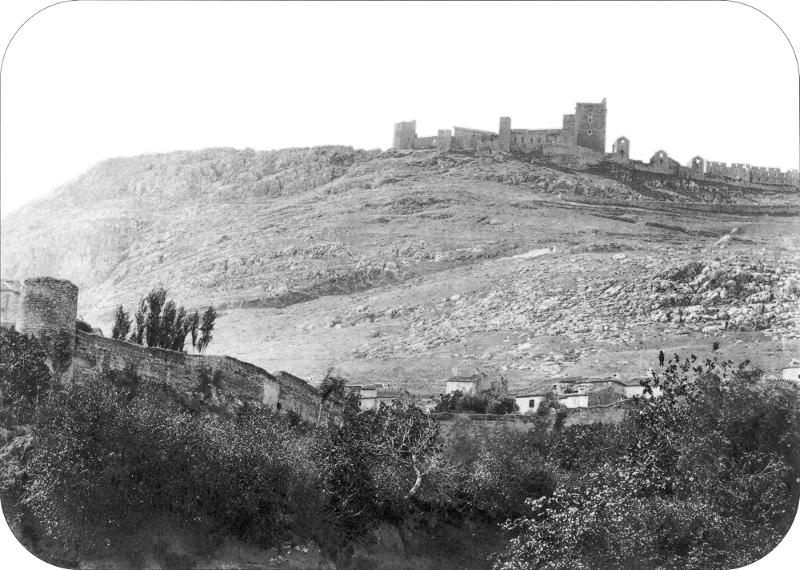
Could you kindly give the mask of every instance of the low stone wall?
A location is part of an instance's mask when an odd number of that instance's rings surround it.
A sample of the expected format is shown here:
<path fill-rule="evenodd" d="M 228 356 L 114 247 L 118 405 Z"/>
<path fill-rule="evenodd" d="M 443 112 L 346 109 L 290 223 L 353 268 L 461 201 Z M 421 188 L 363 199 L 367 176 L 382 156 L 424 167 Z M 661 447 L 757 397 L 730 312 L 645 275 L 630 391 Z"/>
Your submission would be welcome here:
<path fill-rule="evenodd" d="M 537 428 L 537 417 L 533 415 L 524 415 L 510 414 L 506 415 L 434 413 L 432 417 L 440 422 L 440 434 L 443 439 L 450 439 L 457 437 L 481 438 L 502 433 L 515 432 L 526 432 Z M 620 423 L 624 418 L 627 412 L 628 406 L 624 403 L 588 408 L 575 408 L 567 409 L 567 415 L 564 421 L 564 428 L 573 425 L 584 425 L 597 422 L 608 423 Z M 554 414 L 551 413 L 547 426 L 552 425 Z"/>
<path fill-rule="evenodd" d="M 712 204 L 688 202 L 680 203 L 645 201 L 627 201 L 585 197 L 576 195 L 565 195 L 564 200 L 572 202 L 601 206 L 632 207 L 660 211 L 718 213 L 745 216 L 760 215 L 783 216 L 800 216 L 800 208 L 789 206 L 768 206 L 737 204 Z"/>
<path fill-rule="evenodd" d="M 275 376 L 256 366 L 227 356 L 191 355 L 180 352 L 140 346 L 128 342 L 105 338 L 77 331 L 73 367 L 73 381 L 80 382 L 90 378 L 98 378 L 108 371 L 122 371 L 131 366 L 145 382 L 166 383 L 181 393 L 192 393 L 198 389 L 201 371 L 205 369 L 212 375 L 217 374 L 221 382 L 220 391 L 233 398 L 235 403 L 267 407 L 274 410 L 294 411 L 307 421 L 315 422 L 321 397 L 318 390 L 300 379 L 282 372 Z M 340 411 L 335 407 L 331 415 L 337 419 Z"/>

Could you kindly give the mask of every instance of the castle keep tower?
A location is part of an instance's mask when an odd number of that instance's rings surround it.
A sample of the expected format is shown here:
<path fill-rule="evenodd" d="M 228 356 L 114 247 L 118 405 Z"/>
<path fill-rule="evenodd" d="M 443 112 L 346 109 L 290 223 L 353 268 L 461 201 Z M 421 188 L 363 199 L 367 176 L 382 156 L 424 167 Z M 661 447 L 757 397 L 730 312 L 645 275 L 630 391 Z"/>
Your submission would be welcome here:
<path fill-rule="evenodd" d="M 576 143 L 579 146 L 591 149 L 605 154 L 606 114 L 606 98 L 600 104 L 588 103 L 577 103 L 574 118 L 574 124 Z"/>
<path fill-rule="evenodd" d="M 416 137 L 416 121 L 396 123 L 394 127 L 393 148 L 396 149 L 413 149 L 413 142 Z"/>
<path fill-rule="evenodd" d="M 511 119 L 508 117 L 501 117 L 499 127 L 499 150 L 505 152 L 510 152 L 511 134 Z"/>
<path fill-rule="evenodd" d="M 72 282 L 48 277 L 25 279 L 19 311 L 18 328 L 20 333 L 37 336 L 42 343 L 50 358 L 54 371 L 58 374 L 68 373 L 74 352 L 77 311 L 78 288 Z"/>

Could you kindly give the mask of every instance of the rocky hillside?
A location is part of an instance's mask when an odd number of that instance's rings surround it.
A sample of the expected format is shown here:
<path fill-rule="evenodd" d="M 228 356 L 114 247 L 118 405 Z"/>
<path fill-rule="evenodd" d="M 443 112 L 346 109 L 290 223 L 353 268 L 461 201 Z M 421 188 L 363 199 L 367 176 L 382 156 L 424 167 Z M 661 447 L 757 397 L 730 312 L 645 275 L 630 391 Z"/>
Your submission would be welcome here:
<path fill-rule="evenodd" d="M 178 302 L 197 309 L 212 303 L 222 310 L 211 352 L 227 353 L 273 370 L 282 369 L 316 379 L 332 364 L 355 378 L 385 379 L 424 393 L 438 393 L 451 365 L 466 360 L 511 378 L 512 386 L 557 373 L 642 373 L 652 362 L 652 350 L 711 345 L 713 336 L 733 357 L 745 342 L 765 368 L 779 369 L 792 349 L 798 354 L 798 280 L 800 276 L 800 235 L 797 216 L 766 217 L 637 208 L 642 202 L 799 205 L 798 195 L 737 190 L 711 185 L 694 188 L 661 178 L 629 180 L 609 172 L 574 172 L 507 155 L 483 157 L 454 153 L 441 157 L 431 151 L 359 151 L 345 146 L 263 152 L 214 149 L 108 160 L 2 221 L 2 278 L 18 279 L 45 274 L 70 279 L 81 287 L 79 313 L 108 332 L 115 305 L 130 307 L 151 287 L 163 285 Z M 572 195 L 596 199 L 591 204 L 565 200 Z"/>

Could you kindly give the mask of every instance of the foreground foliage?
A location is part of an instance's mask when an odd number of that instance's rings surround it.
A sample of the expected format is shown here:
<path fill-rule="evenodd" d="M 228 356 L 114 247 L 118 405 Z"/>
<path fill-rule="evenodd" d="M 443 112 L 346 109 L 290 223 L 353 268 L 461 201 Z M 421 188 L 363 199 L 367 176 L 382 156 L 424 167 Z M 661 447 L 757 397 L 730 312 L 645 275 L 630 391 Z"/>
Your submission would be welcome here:
<path fill-rule="evenodd" d="M 563 473 L 553 495 L 528 500 L 529 515 L 508 522 L 505 527 L 516 534 L 509 547 L 495 558 L 495 569 L 682 568 L 731 568 L 743 566 L 764 556 L 786 535 L 795 515 L 800 489 L 800 425 L 796 386 L 768 386 L 755 371 L 727 362 L 707 361 L 700 365 L 694 357 L 681 363 L 676 356 L 665 371 L 644 382 L 648 394 L 656 387 L 663 389 L 663 397 L 645 400 L 636 416 L 619 427 L 577 426 L 564 430 L 550 447 L 550 458 Z"/>
<path fill-rule="evenodd" d="M 329 422 L 320 406 L 320 427 L 309 425 L 292 416 L 245 407 L 235 414 L 209 407 L 204 395 L 215 384 L 214 370 L 203 374 L 193 397 L 182 397 L 166 384 L 142 383 L 133 369 L 110 373 L 102 380 L 66 387 L 52 384 L 43 349 L 34 339 L 4 329 L 0 334 L 0 381 L 4 442 L 0 488 L 4 507 L 20 508 L 13 520 L 18 527 L 32 528 L 80 556 L 104 550 L 140 558 L 149 545 L 131 542 L 157 520 L 172 520 L 207 537 L 210 546 L 228 536 L 266 548 L 284 541 L 315 540 L 329 553 L 341 552 L 384 521 L 402 526 L 423 516 L 458 523 L 501 523 L 513 539 L 493 557 L 494 568 L 733 568 L 755 561 L 775 546 L 791 526 L 800 492 L 800 437 L 796 390 L 790 386 L 770 386 L 745 366 L 735 367 L 729 362 L 677 360 L 645 383 L 646 392 L 660 387 L 663 397 L 644 399 L 624 423 L 560 426 L 558 410 L 545 406 L 532 432 L 501 431 L 480 439 L 465 433 L 440 438 L 440 424 L 421 410 L 398 403 L 359 413 L 357 403 L 346 397 L 343 422 Z M 337 394 L 337 381 L 325 386 Z"/>

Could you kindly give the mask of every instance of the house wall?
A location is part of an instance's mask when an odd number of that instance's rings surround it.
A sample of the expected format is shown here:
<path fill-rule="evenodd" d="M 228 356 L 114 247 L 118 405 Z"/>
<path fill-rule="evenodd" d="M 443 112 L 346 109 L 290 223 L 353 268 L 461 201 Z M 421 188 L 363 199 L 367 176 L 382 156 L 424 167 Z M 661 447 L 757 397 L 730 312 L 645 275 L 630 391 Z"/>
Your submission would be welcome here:
<path fill-rule="evenodd" d="M 800 381 L 800 368 L 787 368 L 782 370 L 782 379 L 789 380 Z"/>
<path fill-rule="evenodd" d="M 568 408 L 584 408 L 588 407 L 588 403 L 589 395 L 570 395 L 572 396 L 563 397 L 559 398 L 559 403 Z"/>
<path fill-rule="evenodd" d="M 456 391 L 460 391 L 465 394 L 476 394 L 476 383 L 471 381 L 456 381 L 448 380 L 446 383 L 446 394 L 450 394 Z"/>
<path fill-rule="evenodd" d="M 373 409 L 377 407 L 377 400 L 374 396 L 372 397 L 365 397 L 361 396 L 359 400 L 359 406 L 361 410 Z"/>
<path fill-rule="evenodd" d="M 519 409 L 519 414 L 532 413 L 537 411 L 542 401 L 544 400 L 544 396 L 540 395 L 538 396 L 525 396 L 515 397 L 515 402 Z"/>

